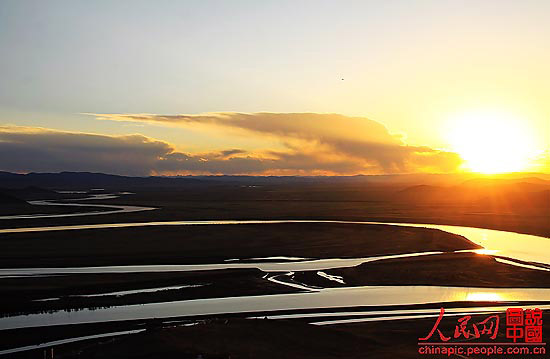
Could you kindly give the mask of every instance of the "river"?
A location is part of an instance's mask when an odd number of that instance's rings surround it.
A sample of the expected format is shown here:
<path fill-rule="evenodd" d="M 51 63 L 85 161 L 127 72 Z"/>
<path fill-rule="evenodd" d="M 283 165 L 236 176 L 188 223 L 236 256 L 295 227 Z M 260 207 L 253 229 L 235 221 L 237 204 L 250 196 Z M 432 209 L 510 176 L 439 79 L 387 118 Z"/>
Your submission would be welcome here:
<path fill-rule="evenodd" d="M 550 289 L 522 288 L 476 288 L 433 286 L 365 286 L 361 287 L 321 288 L 300 293 L 254 296 L 214 298 L 120 306 L 93 310 L 89 309 L 13 316 L 0 318 L 1 330 L 51 325 L 90 323 L 137 319 L 187 317 L 202 315 L 215 315 L 233 313 L 271 312 L 293 310 L 361 307 L 366 306 L 390 306 L 448 302 L 537 302 L 546 308 L 550 301 Z M 298 220 L 220 220 L 198 221 L 171 221 L 35 227 L 0 229 L 0 233 L 14 233 L 137 227 L 160 226 L 217 225 L 303 223 L 328 223 L 369 225 L 374 224 L 431 228 L 463 236 L 485 248 L 480 252 L 505 257 L 501 259 L 515 265 L 517 261 L 530 262 L 519 265 L 534 267 L 533 269 L 550 270 L 550 238 L 503 231 L 448 225 L 327 220 Z M 395 255 L 347 259 L 312 259 L 292 258 L 279 261 L 252 261 L 248 258 L 239 258 L 223 263 L 191 265 L 82 267 L 70 268 L 6 268 L 0 270 L 1 277 L 69 273 L 147 272 L 151 271 L 198 270 L 228 268 L 258 268 L 267 273 L 326 269 L 352 266 L 371 261 L 412 256 L 435 254 L 440 252 L 420 252 Z M 116 212 L 133 211 L 126 206 L 117 206 Z M 66 217 L 66 213 L 47 217 Z M 387 310 L 394 314 L 404 314 L 398 311 Z M 102 213 L 106 212 L 92 212 L 83 215 Z M 326 321 L 315 324 L 332 324 Z M 333 323 L 341 322 L 340 318 Z M 265 276 L 273 281 L 273 277 Z"/>

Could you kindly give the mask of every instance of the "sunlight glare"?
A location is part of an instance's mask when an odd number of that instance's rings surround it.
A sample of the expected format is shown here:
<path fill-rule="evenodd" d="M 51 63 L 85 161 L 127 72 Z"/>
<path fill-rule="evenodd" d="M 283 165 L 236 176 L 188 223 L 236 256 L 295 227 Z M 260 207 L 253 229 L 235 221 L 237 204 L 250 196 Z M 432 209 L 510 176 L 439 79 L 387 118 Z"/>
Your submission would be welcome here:
<path fill-rule="evenodd" d="M 477 254 L 484 255 L 493 255 L 498 253 L 499 251 L 500 250 L 483 249 L 478 249 L 473 251 Z"/>
<path fill-rule="evenodd" d="M 472 293 L 468 293 L 466 298 L 464 299 L 467 301 L 504 301 L 505 297 L 502 295 L 498 293 L 492 292 L 470 292 Z"/>
<path fill-rule="evenodd" d="M 448 139 L 453 151 L 457 152 L 465 161 L 465 168 L 472 171 L 488 174 L 521 171 L 528 169 L 530 159 L 534 154 L 534 148 L 533 137 L 527 124 L 511 114 L 494 111 L 477 111 L 475 112 L 463 113 L 451 118 L 450 127 L 447 132 Z"/>

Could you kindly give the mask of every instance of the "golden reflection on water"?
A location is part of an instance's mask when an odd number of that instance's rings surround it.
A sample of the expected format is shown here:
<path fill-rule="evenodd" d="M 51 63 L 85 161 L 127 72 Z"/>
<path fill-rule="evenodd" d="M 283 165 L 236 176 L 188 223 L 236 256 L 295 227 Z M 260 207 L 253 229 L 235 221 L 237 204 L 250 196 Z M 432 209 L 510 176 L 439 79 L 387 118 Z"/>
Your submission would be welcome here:
<path fill-rule="evenodd" d="M 465 300 L 468 301 L 504 301 L 512 299 L 503 294 L 501 294 L 493 292 L 472 292 L 468 293 Z"/>
<path fill-rule="evenodd" d="M 483 255 L 493 255 L 499 252 L 499 250 L 483 249 L 477 249 L 479 250 L 474 250 L 475 253 Z"/>

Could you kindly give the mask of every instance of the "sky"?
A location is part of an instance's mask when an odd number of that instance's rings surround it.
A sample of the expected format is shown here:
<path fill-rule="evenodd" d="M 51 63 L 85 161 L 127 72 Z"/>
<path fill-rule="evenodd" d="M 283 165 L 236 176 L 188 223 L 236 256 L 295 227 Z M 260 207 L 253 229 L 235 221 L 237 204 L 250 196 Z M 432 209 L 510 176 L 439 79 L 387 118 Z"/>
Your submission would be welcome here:
<path fill-rule="evenodd" d="M 550 48 L 549 1 L 536 1 L 391 1 L 167 1 L 58 1 L 0 0 L 0 170 L 17 172 L 96 171 L 130 175 L 221 174 L 330 175 L 472 171 L 487 172 L 530 171 L 550 173 Z"/>

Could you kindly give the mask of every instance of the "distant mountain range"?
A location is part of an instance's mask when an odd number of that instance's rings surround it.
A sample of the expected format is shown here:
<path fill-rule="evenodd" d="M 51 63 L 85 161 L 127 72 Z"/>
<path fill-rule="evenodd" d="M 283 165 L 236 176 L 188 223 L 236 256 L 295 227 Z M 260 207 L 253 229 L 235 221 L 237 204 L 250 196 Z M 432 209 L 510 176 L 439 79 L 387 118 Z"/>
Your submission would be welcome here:
<path fill-rule="evenodd" d="M 85 172 L 37 173 L 19 174 L 0 171 L 0 187 L 10 191 L 16 197 L 29 199 L 50 197 L 56 194 L 50 190 L 87 190 L 99 188 L 109 190 L 129 190 L 138 188 L 199 186 L 232 184 L 239 185 L 268 185 L 335 184 L 384 186 L 389 185 L 396 188 L 405 189 L 399 194 L 405 196 L 421 196 L 440 195 L 458 190 L 478 190 L 496 188 L 525 191 L 537 191 L 547 189 L 550 184 L 550 175 L 542 174 L 510 174 L 495 178 L 486 178 L 473 174 L 421 174 L 387 175 L 331 176 L 181 176 L 166 177 L 162 176 L 135 177 Z M 23 190 L 17 193 L 17 189 Z M 47 189 L 48 193 L 43 192 Z"/>
<path fill-rule="evenodd" d="M 100 173 L 78 172 L 42 173 L 17 174 L 6 172 L 0 172 L 0 188 L 21 189 L 23 188 L 34 187 L 53 189 L 70 189 L 119 188 L 151 187 L 160 186 L 174 186 L 186 184 L 191 184 L 204 183 L 203 179 L 187 178 L 151 177 L 132 177 L 106 174 Z"/>
<path fill-rule="evenodd" d="M 537 177 L 527 177 L 525 178 L 511 179 L 507 178 L 501 179 L 478 178 L 465 181 L 457 185 L 449 186 L 445 186 L 425 185 L 423 184 L 411 186 L 397 192 L 396 199 L 404 201 L 413 201 L 417 203 L 425 202 L 436 203 L 434 202 L 465 203 L 471 203 L 482 202 L 499 204 L 506 203 L 510 205 L 544 207 L 550 207 L 550 181 L 541 179 Z"/>

